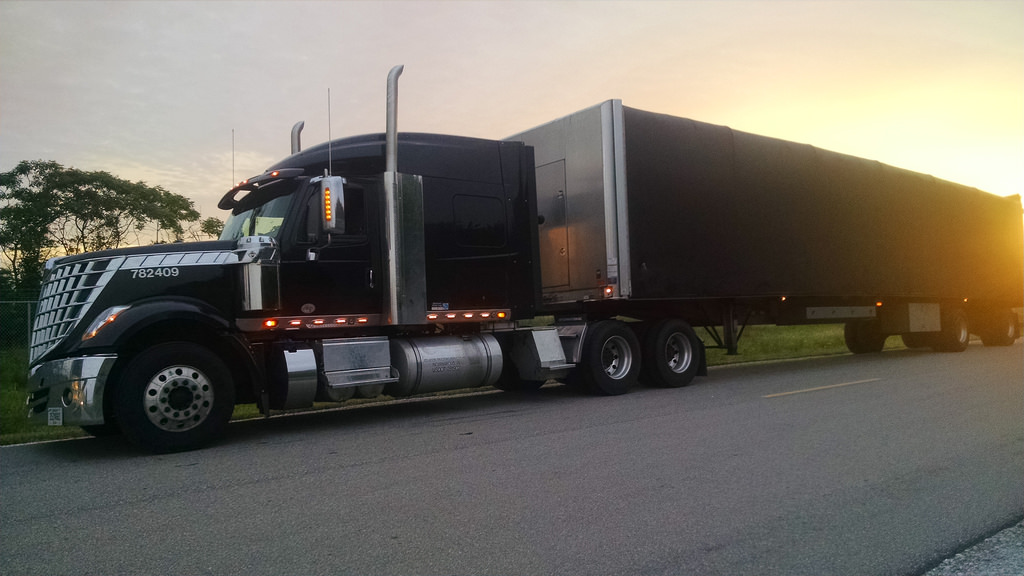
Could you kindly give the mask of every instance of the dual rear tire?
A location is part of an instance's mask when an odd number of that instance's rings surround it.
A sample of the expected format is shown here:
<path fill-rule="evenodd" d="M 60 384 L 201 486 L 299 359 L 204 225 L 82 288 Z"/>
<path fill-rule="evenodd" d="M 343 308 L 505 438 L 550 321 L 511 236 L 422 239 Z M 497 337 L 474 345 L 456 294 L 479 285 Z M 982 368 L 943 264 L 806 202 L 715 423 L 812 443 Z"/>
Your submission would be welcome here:
<path fill-rule="evenodd" d="M 577 379 L 587 391 L 599 395 L 617 395 L 625 393 L 641 379 L 648 384 L 661 387 L 680 387 L 691 383 L 702 365 L 703 345 L 692 328 L 684 321 L 677 319 L 665 319 L 657 322 L 644 331 L 642 340 L 628 324 L 617 320 L 606 320 L 595 323 L 588 328 L 583 345 L 580 362 L 575 371 Z"/>

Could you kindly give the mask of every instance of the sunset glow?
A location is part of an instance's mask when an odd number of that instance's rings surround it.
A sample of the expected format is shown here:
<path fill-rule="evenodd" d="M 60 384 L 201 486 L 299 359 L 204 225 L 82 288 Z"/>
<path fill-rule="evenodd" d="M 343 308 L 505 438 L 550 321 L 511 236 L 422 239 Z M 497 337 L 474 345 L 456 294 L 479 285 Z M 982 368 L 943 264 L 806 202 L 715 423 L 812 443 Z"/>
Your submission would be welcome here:
<path fill-rule="evenodd" d="M 869 158 L 1008 196 L 1024 188 L 1024 2 L 280 2 L 226 3 L 150 2 L 7 2 L 0 5 L 0 170 L 8 170 L 21 160 L 41 158 L 160 185 L 194 199 L 205 215 L 221 216 L 214 207 L 222 192 L 288 154 L 290 125 L 306 120 L 305 145 L 327 140 L 327 92 L 330 88 L 334 137 L 384 130 L 384 79 L 392 64 L 404 64 L 399 130 L 501 138 L 614 97 L 631 107 L 681 116 Z"/>

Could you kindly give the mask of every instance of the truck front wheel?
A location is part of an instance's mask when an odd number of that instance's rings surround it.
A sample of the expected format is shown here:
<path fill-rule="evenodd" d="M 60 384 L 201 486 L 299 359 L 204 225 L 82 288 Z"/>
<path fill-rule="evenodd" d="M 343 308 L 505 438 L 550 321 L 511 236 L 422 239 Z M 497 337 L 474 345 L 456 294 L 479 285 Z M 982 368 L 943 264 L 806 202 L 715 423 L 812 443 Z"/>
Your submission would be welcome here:
<path fill-rule="evenodd" d="M 696 375 L 701 363 L 702 345 L 692 328 L 686 322 L 676 319 L 667 319 L 657 323 L 648 331 L 644 339 L 643 362 L 643 380 L 649 384 L 664 387 L 680 387 L 690 384 Z"/>
<path fill-rule="evenodd" d="M 637 383 L 640 367 L 640 348 L 638 339 L 631 329 L 623 322 L 615 320 L 603 320 L 590 326 L 585 337 L 580 363 L 576 368 L 583 384 L 590 393 L 601 395 L 617 395 L 625 393 Z"/>
<path fill-rule="evenodd" d="M 171 452 L 197 448 L 219 437 L 223 432 L 232 415 L 234 404 L 234 387 L 230 371 L 219 357 L 205 347 L 190 342 L 173 342 L 156 345 L 142 352 L 131 361 L 120 378 L 114 401 L 116 419 L 127 439 L 153 452 Z"/>

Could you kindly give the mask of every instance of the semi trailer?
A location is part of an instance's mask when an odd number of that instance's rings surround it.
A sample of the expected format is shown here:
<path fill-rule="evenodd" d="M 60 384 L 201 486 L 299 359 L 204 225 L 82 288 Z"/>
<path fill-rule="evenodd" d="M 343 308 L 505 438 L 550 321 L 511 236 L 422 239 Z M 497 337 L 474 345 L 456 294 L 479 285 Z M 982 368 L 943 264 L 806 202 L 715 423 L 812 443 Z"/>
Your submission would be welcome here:
<path fill-rule="evenodd" d="M 987 345 L 1009 346 L 1019 336 L 1024 277 L 1020 196 L 1007 198 L 863 159 L 686 119 L 633 109 L 611 100 L 502 140 L 397 132 L 397 66 L 389 74 L 386 132 L 338 139 L 302 150 L 299 122 L 292 131 L 292 155 L 227 191 L 218 206 L 230 213 L 217 241 L 132 247 L 49 260 L 31 336 L 28 417 L 50 425 L 75 425 L 95 434 L 119 433 L 153 452 L 193 449 L 222 436 L 236 403 L 256 403 L 264 414 L 363 396 L 405 396 L 458 388 L 493 386 L 507 391 L 535 389 L 554 378 L 595 394 L 620 395 L 637 383 L 678 388 L 707 373 L 703 329 L 710 344 L 735 352 L 745 325 L 843 323 L 847 345 L 853 353 L 881 352 L 887 337 L 899 334 L 907 346 L 962 352 L 974 332 Z"/>

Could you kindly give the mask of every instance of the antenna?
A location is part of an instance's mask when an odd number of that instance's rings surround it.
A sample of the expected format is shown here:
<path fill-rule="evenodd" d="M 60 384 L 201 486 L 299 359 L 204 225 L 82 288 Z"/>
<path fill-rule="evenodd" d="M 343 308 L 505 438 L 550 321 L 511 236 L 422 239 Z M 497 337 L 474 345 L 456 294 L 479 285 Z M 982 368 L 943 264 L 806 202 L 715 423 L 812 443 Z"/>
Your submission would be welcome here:
<path fill-rule="evenodd" d="M 332 140 L 331 131 L 331 106 L 330 89 L 329 87 L 327 92 L 328 98 L 328 145 L 328 162 L 327 175 L 331 175 L 332 167 L 332 145 L 331 138 Z"/>
<path fill-rule="evenodd" d="M 232 127 L 231 133 L 231 137 L 232 149 L 231 147 L 232 155 L 232 174 L 231 187 L 235 186 L 237 182 L 235 178 L 235 131 Z"/>

